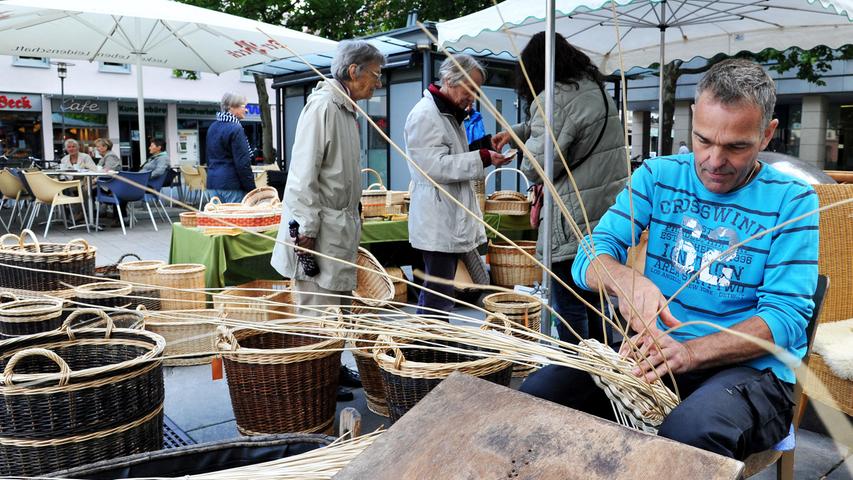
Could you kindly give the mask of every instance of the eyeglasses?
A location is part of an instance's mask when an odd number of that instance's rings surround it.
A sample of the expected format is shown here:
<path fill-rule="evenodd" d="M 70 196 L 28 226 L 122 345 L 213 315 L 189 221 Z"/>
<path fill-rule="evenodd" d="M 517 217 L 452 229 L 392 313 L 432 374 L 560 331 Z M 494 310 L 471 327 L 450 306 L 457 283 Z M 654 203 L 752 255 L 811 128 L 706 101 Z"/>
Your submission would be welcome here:
<path fill-rule="evenodd" d="M 377 71 L 367 70 L 369 72 L 374 76 L 377 81 L 382 82 L 383 80 L 383 75 L 381 71 Z"/>

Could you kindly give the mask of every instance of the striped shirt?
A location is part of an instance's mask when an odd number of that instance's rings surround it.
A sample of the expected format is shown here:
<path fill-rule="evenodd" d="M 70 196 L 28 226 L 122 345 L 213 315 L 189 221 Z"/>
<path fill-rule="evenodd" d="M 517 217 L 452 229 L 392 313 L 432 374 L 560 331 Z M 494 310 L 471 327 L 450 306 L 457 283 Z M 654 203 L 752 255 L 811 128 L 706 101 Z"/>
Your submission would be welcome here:
<path fill-rule="evenodd" d="M 647 160 L 632 176 L 635 243 L 645 228 L 649 228 L 649 243 L 644 273 L 668 299 L 698 270 L 733 245 L 818 208 L 817 196 L 810 186 L 764 164 L 754 180 L 744 187 L 725 194 L 712 193 L 705 188 L 695 172 L 693 153 Z M 669 306 L 673 315 L 682 322 L 701 320 L 729 328 L 755 315 L 766 321 L 776 344 L 798 358 L 804 357 L 807 341 L 805 329 L 814 307 L 811 297 L 817 286 L 818 217 L 816 213 L 751 241 L 711 263 Z M 629 196 L 626 187 L 592 233 L 597 254 L 607 253 L 624 264 L 632 236 Z M 792 371 L 771 354 L 744 363 L 760 370 L 771 368 L 781 380 L 792 383 L 796 380 Z M 690 325 L 673 332 L 672 336 L 680 341 L 715 333 L 718 329 L 703 325 Z M 573 269 L 573 276 L 579 286 L 587 289 L 586 278 L 590 257 L 580 248 Z"/>

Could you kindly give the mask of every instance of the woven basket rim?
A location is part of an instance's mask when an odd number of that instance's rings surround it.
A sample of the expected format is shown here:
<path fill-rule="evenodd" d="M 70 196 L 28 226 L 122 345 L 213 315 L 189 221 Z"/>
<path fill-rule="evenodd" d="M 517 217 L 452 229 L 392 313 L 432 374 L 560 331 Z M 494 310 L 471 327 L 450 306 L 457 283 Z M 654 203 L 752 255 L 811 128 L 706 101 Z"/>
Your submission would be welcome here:
<path fill-rule="evenodd" d="M 197 313 L 201 316 L 201 312 L 216 312 L 217 320 L 222 317 L 222 312 L 216 309 L 182 309 L 180 310 L 162 310 L 156 311 L 146 310 L 142 312 L 145 319 L 146 326 L 184 326 L 195 323 L 211 323 L 201 320 L 189 319 L 186 317 L 175 317 L 172 315 L 181 314 Z M 168 314 L 172 320 L 157 320 L 161 314 Z M 176 321 L 175 318 L 183 318 Z"/>
<path fill-rule="evenodd" d="M 514 241 L 515 245 L 512 245 L 507 242 L 500 241 L 498 242 L 489 242 L 489 248 L 503 249 L 516 250 L 520 248 L 526 249 L 535 248 L 537 244 L 537 241 L 529 240 L 518 240 Z"/>
<path fill-rule="evenodd" d="M 157 268 L 157 274 L 172 275 L 195 273 L 201 272 L 205 270 L 206 266 L 202 264 L 188 263 L 180 263 L 178 264 L 166 264 Z"/>
<path fill-rule="evenodd" d="M 237 348 L 225 349 L 223 344 L 232 345 L 226 341 L 216 341 L 216 349 L 224 355 L 239 357 L 241 353 L 244 354 L 250 354 L 255 358 L 259 353 L 268 356 L 288 357 L 289 356 L 300 357 L 306 354 L 321 353 L 325 350 L 330 355 L 337 352 L 330 350 L 337 345 L 343 346 L 346 341 L 345 339 L 332 337 L 321 340 L 317 338 L 316 332 L 309 332 L 315 336 L 311 338 L 320 341 L 298 347 L 294 347 L 281 349 L 267 349 L 243 347 L 239 345 L 240 339 L 236 339 L 236 336 L 241 333 L 245 334 L 248 331 L 258 332 L 258 335 L 262 334 L 273 333 L 283 335 L 295 335 L 294 333 L 286 332 L 268 332 L 255 329 L 251 327 L 242 327 L 231 330 L 236 340 Z"/>
<path fill-rule="evenodd" d="M 358 247 L 358 254 L 356 262 L 359 266 L 368 267 L 373 271 L 369 274 L 376 277 L 380 277 L 380 281 L 385 288 L 384 295 L 380 298 L 364 297 L 358 293 L 358 286 L 352 291 L 352 295 L 360 302 L 368 306 L 375 307 L 383 306 L 394 299 L 396 291 L 392 280 L 388 277 L 387 273 L 376 258 L 367 250 L 362 247 Z M 361 272 L 366 273 L 362 269 Z"/>
<path fill-rule="evenodd" d="M 162 266 L 167 265 L 166 261 L 160 260 L 141 260 L 137 261 L 124 262 L 117 265 L 118 270 L 137 271 L 150 270 L 154 270 Z"/>
<path fill-rule="evenodd" d="M 118 281 L 103 281 L 101 282 L 94 282 L 77 286 L 74 287 L 75 295 L 81 298 L 103 298 L 104 296 L 127 295 L 132 292 L 133 287 L 130 283 Z M 100 287 L 107 287 L 102 289 Z"/>
<path fill-rule="evenodd" d="M 197 212 L 191 211 L 193 212 L 182 212 L 178 215 L 181 217 L 193 217 L 197 215 L 199 213 Z"/>
<path fill-rule="evenodd" d="M 496 300 L 499 298 L 506 298 L 508 303 L 510 299 L 527 300 L 525 301 L 512 301 L 514 308 L 528 308 L 542 307 L 542 303 L 534 297 L 530 295 L 512 292 L 495 292 L 483 298 L 484 307 L 489 311 L 489 305 L 501 308 L 511 308 Z"/>
<path fill-rule="evenodd" d="M 0 304 L 0 317 L 24 315 L 31 316 L 42 315 L 51 313 L 62 310 L 64 304 L 63 300 L 44 298 L 32 298 L 28 299 L 23 299 Z M 26 305 L 38 305 L 40 304 L 44 306 L 37 308 L 25 309 Z"/>

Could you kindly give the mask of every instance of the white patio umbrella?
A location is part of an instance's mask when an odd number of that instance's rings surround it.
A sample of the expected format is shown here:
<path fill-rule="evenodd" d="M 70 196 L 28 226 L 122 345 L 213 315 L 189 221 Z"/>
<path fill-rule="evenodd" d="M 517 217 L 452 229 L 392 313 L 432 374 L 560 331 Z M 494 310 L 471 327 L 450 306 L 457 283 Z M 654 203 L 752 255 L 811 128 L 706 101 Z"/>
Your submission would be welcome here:
<path fill-rule="evenodd" d="M 0 54 L 78 59 L 136 64 L 141 159 L 145 158 L 144 97 L 141 70 L 142 66 L 150 66 L 219 73 L 271 60 L 295 56 L 287 48 L 299 54 L 327 53 L 335 50 L 336 42 L 302 32 L 167 0 L 0 0 Z"/>
<path fill-rule="evenodd" d="M 460 18 L 437 24 L 439 45 L 453 51 L 480 54 L 517 54 L 534 34 L 546 30 L 546 52 L 550 52 L 546 72 L 553 72 L 553 32 L 559 32 L 574 46 L 585 52 L 605 74 L 621 68 L 615 26 L 618 21 L 622 51 L 621 59 L 626 70 L 636 66 L 645 67 L 659 61 L 660 67 L 659 113 L 663 111 L 663 65 L 674 59 L 689 60 L 697 56 L 708 58 L 720 53 L 731 55 L 744 51 L 756 52 L 769 48 L 783 50 L 792 47 L 807 49 L 820 45 L 836 48 L 853 42 L 853 0 L 618 0 L 614 1 L 588 0 L 507 0 L 494 6 Z M 553 106 L 553 78 L 548 78 L 545 89 L 545 111 L 550 121 Z M 553 168 L 552 142 L 546 142 L 544 171 L 550 179 Z M 550 235 L 546 233 L 545 264 L 550 268 Z M 546 190 L 545 220 L 546 230 L 550 229 L 549 197 Z M 545 286 L 549 283 L 547 277 L 542 279 Z M 617 16 L 614 22 L 613 5 Z"/>

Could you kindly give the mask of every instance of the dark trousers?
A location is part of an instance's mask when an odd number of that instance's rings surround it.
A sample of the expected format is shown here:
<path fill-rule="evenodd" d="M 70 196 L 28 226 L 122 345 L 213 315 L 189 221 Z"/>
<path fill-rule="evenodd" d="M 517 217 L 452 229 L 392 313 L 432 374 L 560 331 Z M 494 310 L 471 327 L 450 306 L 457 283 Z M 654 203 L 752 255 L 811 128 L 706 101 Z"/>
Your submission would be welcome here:
<path fill-rule="evenodd" d="M 607 325 L 606 330 L 602 329 L 602 318 L 596 311 L 586 306 L 570 292 L 559 283 L 552 279 L 552 284 L 550 305 L 571 327 L 583 339 L 592 338 L 608 344 L 612 341 L 612 327 Z M 584 290 L 577 286 L 572 278 L 571 271 L 573 260 L 552 263 L 552 271 L 572 289 L 593 306 L 601 306 L 599 293 Z M 579 340 L 562 322 L 556 320 L 559 339 L 569 343 L 577 344 Z M 604 337 L 604 331 L 608 333 L 605 341 Z"/>
<path fill-rule="evenodd" d="M 771 448 L 788 434 L 792 418 L 792 385 L 782 382 L 770 370 L 760 371 L 746 366 L 735 366 L 729 368 L 706 370 L 676 375 L 676 381 L 683 401 L 666 417 L 659 430 L 660 436 L 726 456 L 742 460 L 751 454 Z M 595 385 L 590 375 L 579 370 L 554 365 L 544 367 L 527 378 L 520 391 L 604 418 L 614 420 L 611 404 L 602 390 Z"/>
<path fill-rule="evenodd" d="M 417 315 L 442 315 L 426 309 L 430 308 L 449 313 L 453 309 L 454 287 L 450 282 L 455 278 L 458 258 L 460 254 L 439 252 L 421 251 L 424 263 L 425 275 L 447 280 L 449 282 L 442 282 L 424 281 L 424 287 L 448 296 L 452 299 L 444 298 L 421 289 L 419 296 Z"/>

